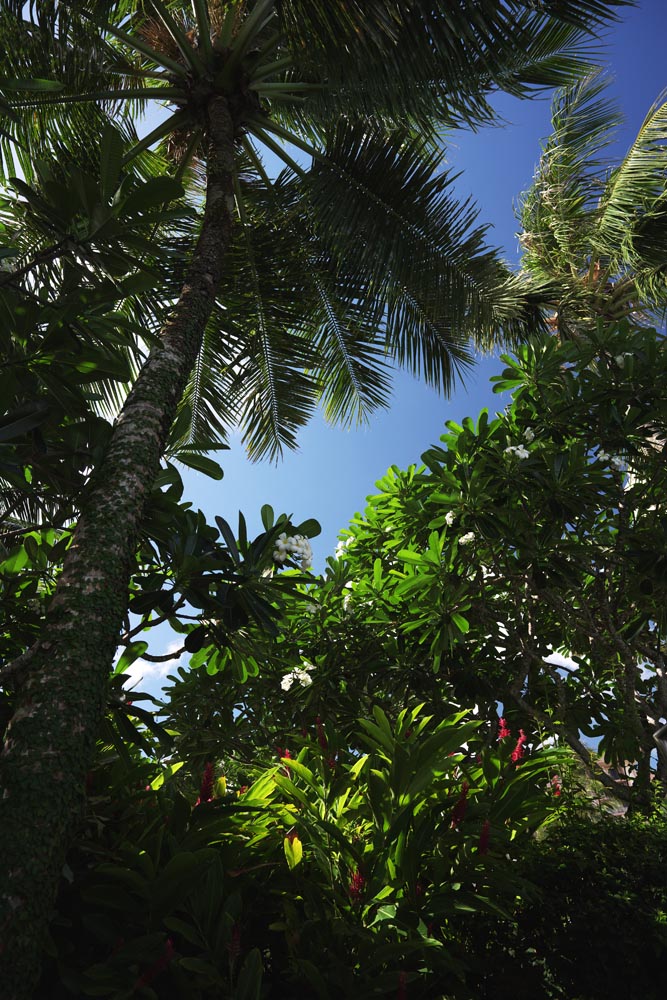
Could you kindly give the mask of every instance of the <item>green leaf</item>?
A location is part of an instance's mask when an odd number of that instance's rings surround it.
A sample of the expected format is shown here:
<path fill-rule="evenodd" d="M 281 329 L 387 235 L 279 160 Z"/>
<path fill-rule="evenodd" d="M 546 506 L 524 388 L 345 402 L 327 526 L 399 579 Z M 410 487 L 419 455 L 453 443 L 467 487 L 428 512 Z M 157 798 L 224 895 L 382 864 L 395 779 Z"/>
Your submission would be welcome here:
<path fill-rule="evenodd" d="M 10 79 L 0 80 L 0 90 L 7 92 L 17 92 L 24 91 L 42 93 L 56 93 L 64 90 L 64 84 L 54 80 L 35 78 L 24 78 L 22 79 Z"/>
<path fill-rule="evenodd" d="M 21 437 L 37 427 L 45 421 L 49 414 L 48 404 L 42 403 L 23 407 L 0 417 L 0 442 L 12 440 L 16 438 Z"/>
<path fill-rule="evenodd" d="M 451 619 L 461 633 L 465 634 L 468 633 L 470 626 L 468 619 L 461 615 L 457 613 L 451 613 Z"/>
<path fill-rule="evenodd" d="M 222 479 L 224 475 L 223 469 L 217 462 L 204 455 L 194 452 L 189 452 L 185 449 L 181 449 L 172 456 L 178 461 L 187 466 L 206 475 L 211 478 L 218 481 Z"/>
<path fill-rule="evenodd" d="M 258 948 L 254 948 L 247 955 L 239 974 L 234 995 L 234 1000 L 260 1000 L 263 977 L 263 966 L 261 954 Z"/>
<path fill-rule="evenodd" d="M 162 787 L 165 781 L 179 771 L 184 765 L 184 761 L 176 762 L 169 765 L 150 782 L 151 789 L 155 791 Z"/>
<path fill-rule="evenodd" d="M 205 949 L 205 942 L 197 929 L 193 926 L 180 918 L 174 917 L 166 917 L 162 921 L 167 928 L 176 932 L 186 940 L 200 950 Z"/>
<path fill-rule="evenodd" d="M 100 183 L 102 199 L 108 201 L 116 190 L 119 180 L 123 155 L 123 141 L 120 132 L 110 124 L 106 124 L 103 132 L 100 147 Z"/>
<path fill-rule="evenodd" d="M 295 533 L 303 535 L 308 538 L 313 538 L 318 536 L 321 532 L 321 525 L 317 520 L 310 518 L 295 526 Z"/>
<path fill-rule="evenodd" d="M 148 642 L 140 640 L 129 643 L 125 648 L 113 672 L 112 677 L 122 673 L 133 663 L 145 653 L 148 648 Z"/>
<path fill-rule="evenodd" d="M 290 870 L 292 870 L 301 862 L 303 854 L 303 848 L 302 843 L 298 836 L 294 835 L 289 835 L 284 838 L 284 844 L 283 842 L 285 856 Z"/>
<path fill-rule="evenodd" d="M 183 193 L 183 188 L 181 184 L 167 175 L 152 178 L 131 192 L 124 203 L 123 210 L 125 214 L 144 213 L 149 210 L 161 206 L 181 197 Z"/>

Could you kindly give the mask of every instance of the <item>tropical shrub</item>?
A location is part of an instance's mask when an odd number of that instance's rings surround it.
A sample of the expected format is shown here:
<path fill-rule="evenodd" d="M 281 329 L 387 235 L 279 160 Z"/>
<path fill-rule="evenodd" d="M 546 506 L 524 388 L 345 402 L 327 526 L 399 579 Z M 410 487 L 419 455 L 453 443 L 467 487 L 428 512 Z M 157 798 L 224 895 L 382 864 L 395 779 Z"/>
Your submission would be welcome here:
<path fill-rule="evenodd" d="M 516 866 L 534 831 L 545 823 L 555 807 L 552 780 L 563 768 L 563 754 L 549 747 L 527 752 L 524 739 L 489 732 L 482 721 L 462 710 L 446 718 L 433 718 L 418 705 L 400 712 L 392 724 L 380 708 L 359 724 L 357 739 L 362 751 L 338 743 L 334 727 L 317 724 L 268 768 L 255 766 L 253 783 L 238 788 L 212 761 L 204 766 L 197 795 L 196 775 L 180 762 L 158 765 L 143 754 L 100 746 L 96 768 L 89 774 L 86 816 L 64 872 L 48 962 L 38 996 L 255 997 L 397 996 L 403 990 L 416 997 L 460 996 L 470 962 L 461 949 L 459 925 L 464 913 L 494 913 L 513 901 L 517 889 Z"/>
<path fill-rule="evenodd" d="M 519 874 L 536 888 L 518 900 L 511 912 L 512 920 L 499 920 L 482 915 L 468 922 L 468 946 L 477 956 L 477 962 L 469 977 L 470 995 L 480 999 L 508 1000 L 519 995 L 589 1000 L 635 996 L 656 1000 L 661 996 L 661 980 L 667 946 L 667 822 L 663 812 L 626 818 L 577 814 L 552 825 L 545 839 L 532 842 L 518 864 Z"/>

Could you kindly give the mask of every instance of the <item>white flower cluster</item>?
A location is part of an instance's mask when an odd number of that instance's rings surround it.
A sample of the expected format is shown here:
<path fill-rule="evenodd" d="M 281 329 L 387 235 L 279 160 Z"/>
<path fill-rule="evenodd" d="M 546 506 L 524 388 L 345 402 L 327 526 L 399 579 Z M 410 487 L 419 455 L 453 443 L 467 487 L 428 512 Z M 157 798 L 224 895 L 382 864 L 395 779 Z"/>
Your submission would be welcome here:
<path fill-rule="evenodd" d="M 455 519 L 455 515 L 454 511 L 450 510 L 445 516 L 445 522 L 448 527 L 451 527 L 453 524 Z"/>
<path fill-rule="evenodd" d="M 310 674 L 315 668 L 313 664 L 304 660 L 303 667 L 296 667 L 282 678 L 281 683 L 282 690 L 289 691 L 294 683 L 298 683 L 303 687 L 309 687 L 313 682 Z"/>
<path fill-rule="evenodd" d="M 353 535 L 338 541 L 335 550 L 335 557 L 339 559 L 345 555 L 346 551 L 354 541 Z"/>
<path fill-rule="evenodd" d="M 312 563 L 312 549 L 309 541 L 304 535 L 287 536 L 286 532 L 282 532 L 277 541 L 273 556 L 274 561 L 281 564 L 285 562 L 288 558 L 292 558 L 299 563 L 303 571 L 309 569 Z"/>
<path fill-rule="evenodd" d="M 464 546 L 469 544 L 475 540 L 475 535 L 472 531 L 463 535 L 458 541 L 459 546 Z"/>
<path fill-rule="evenodd" d="M 617 456 L 611 456 L 603 450 L 600 450 L 597 455 L 597 459 L 602 462 L 609 462 L 611 468 L 617 471 L 622 471 L 624 467 L 623 460 Z"/>
<path fill-rule="evenodd" d="M 528 458 L 530 454 L 528 450 L 522 443 L 518 445 L 511 445 L 504 449 L 504 454 L 511 456 L 515 456 L 521 460 Z M 535 431 L 530 427 L 526 427 L 523 433 L 523 436 L 528 444 L 532 443 L 535 439 Z"/>
<path fill-rule="evenodd" d="M 528 458 L 530 453 L 523 445 L 518 445 L 516 446 L 509 446 L 504 450 L 504 454 L 517 457 L 522 460 Z"/>

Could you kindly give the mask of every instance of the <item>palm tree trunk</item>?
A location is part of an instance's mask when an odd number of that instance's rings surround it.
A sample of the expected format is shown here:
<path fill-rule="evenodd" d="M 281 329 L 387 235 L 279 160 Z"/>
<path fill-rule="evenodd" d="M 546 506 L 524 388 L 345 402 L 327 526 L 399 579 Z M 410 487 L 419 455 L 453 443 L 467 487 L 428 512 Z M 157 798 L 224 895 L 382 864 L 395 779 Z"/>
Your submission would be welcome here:
<path fill-rule="evenodd" d="M 19 705 L 8 728 L 0 761 L 0 977 L 2 1000 L 27 1000 L 32 994 L 39 972 L 42 945 L 65 855 L 70 830 L 81 806 L 85 776 L 92 758 L 97 728 L 104 709 L 106 684 L 127 605 L 128 584 L 142 511 L 156 476 L 167 435 L 196 357 L 213 307 L 232 226 L 233 123 L 225 98 L 213 98 L 208 109 L 208 181 L 203 225 L 177 306 L 162 332 L 160 345 L 153 349 L 117 421 L 107 455 L 95 475 L 38 642 L 23 659 Z"/>

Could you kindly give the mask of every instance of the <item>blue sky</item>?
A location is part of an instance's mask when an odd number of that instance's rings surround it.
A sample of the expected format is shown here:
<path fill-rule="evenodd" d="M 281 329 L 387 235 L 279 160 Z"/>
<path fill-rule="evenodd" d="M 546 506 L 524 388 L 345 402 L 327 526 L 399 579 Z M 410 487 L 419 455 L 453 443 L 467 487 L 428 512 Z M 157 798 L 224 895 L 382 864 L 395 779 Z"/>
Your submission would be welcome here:
<path fill-rule="evenodd" d="M 287 454 L 277 465 L 248 462 L 238 439 L 232 435 L 230 451 L 217 454 L 226 476 L 218 483 L 196 473 L 185 472 L 186 496 L 210 518 L 220 513 L 235 526 L 239 509 L 245 513 L 251 531 L 260 531 L 259 509 L 266 502 L 278 512 L 292 513 L 297 520 L 315 516 L 322 525 L 322 535 L 313 541 L 315 571 L 323 570 L 326 557 L 333 552 L 338 533 L 365 504 L 365 497 L 375 492 L 374 485 L 392 463 L 402 468 L 419 461 L 421 453 L 443 433 L 445 420 L 476 414 L 484 406 L 494 410 L 503 406 L 502 397 L 493 396 L 487 379 L 499 370 L 498 360 L 482 358 L 450 398 L 444 398 L 405 374 L 396 374 L 391 410 L 376 413 L 369 425 L 351 431 L 328 426 L 319 414 L 299 436 L 300 451 Z M 455 186 L 461 197 L 473 196 L 480 209 L 479 221 L 492 225 L 487 241 L 503 249 L 506 260 L 515 265 L 518 259 L 517 228 L 513 206 L 519 193 L 529 186 L 540 153 L 540 140 L 549 133 L 549 97 L 521 102 L 502 96 L 494 103 L 508 124 L 474 134 L 457 131 L 448 147 L 448 162 L 455 171 L 463 171 Z M 625 11 L 621 23 L 608 30 L 601 59 L 615 77 L 612 92 L 626 115 L 627 125 L 614 152 L 620 155 L 633 138 L 651 104 L 667 86 L 664 45 L 667 37 L 667 0 L 640 0 L 639 7 Z"/>

